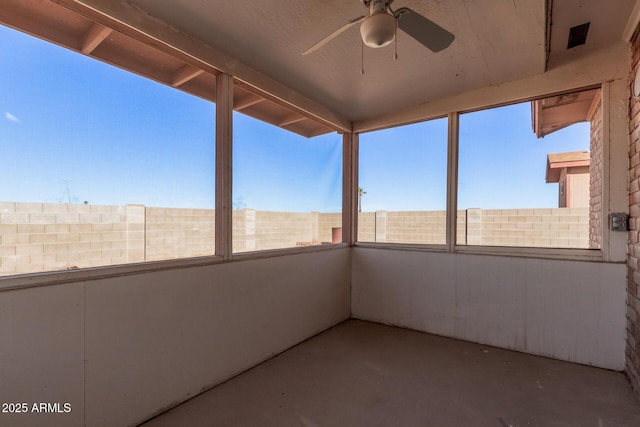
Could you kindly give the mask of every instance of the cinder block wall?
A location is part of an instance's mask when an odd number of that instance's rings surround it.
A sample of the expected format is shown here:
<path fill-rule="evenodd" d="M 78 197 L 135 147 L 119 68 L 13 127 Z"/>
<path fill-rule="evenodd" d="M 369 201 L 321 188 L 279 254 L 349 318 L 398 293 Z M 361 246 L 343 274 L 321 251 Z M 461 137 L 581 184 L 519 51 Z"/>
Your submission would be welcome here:
<path fill-rule="evenodd" d="M 298 242 L 313 242 L 312 229 L 312 214 L 306 213 L 281 212 L 261 211 L 255 211 L 255 240 L 260 243 L 255 249 L 262 250 L 291 247 L 295 247 Z"/>
<path fill-rule="evenodd" d="M 211 255 L 215 252 L 215 211 L 208 209 L 158 208 L 140 205 L 110 206 L 24 203 L 0 203 L 0 275 L 59 270 Z M 585 247 L 588 243 L 588 213 L 586 208 L 572 209 L 470 210 L 458 212 L 458 244 L 476 245 L 576 247 Z M 320 213 L 276 212 L 245 209 L 233 211 L 233 245 L 235 253 L 331 243 L 334 229 L 342 226 L 341 213 Z M 445 244 L 445 211 L 379 211 L 359 214 L 359 241 L 428 244 Z"/>
<path fill-rule="evenodd" d="M 546 247 L 577 248 L 587 248 L 589 243 L 588 220 L 589 222 L 588 208 L 540 208 L 538 209 L 468 209 L 467 214 L 467 245 L 503 246 Z"/>
<path fill-rule="evenodd" d="M 1 202 L 0 207 L 0 274 L 15 274 L 116 264 L 129 263 L 128 250 L 144 246 L 143 235 L 136 234 L 144 229 L 139 227 L 139 218 L 128 218 L 127 207 L 117 206 L 106 206 Z M 137 224 L 128 224 L 128 220 L 133 219 Z M 133 241 L 127 242 L 130 237 Z"/>
<path fill-rule="evenodd" d="M 446 211 L 412 211 L 396 212 L 388 211 L 386 221 L 386 242 L 392 242 L 413 243 L 444 244 L 446 240 L 445 235 Z"/>
<path fill-rule="evenodd" d="M 211 255 L 215 253 L 215 211 L 211 209 L 171 208 L 147 207 L 140 205 L 111 206 L 1 202 L 0 207 L 0 275 L 29 273 L 112 265 L 148 261 L 184 258 Z M 332 242 L 332 229 L 342 225 L 341 213 L 302 213 L 258 211 L 251 209 L 233 210 L 233 251 L 240 252 L 283 248 Z"/>
<path fill-rule="evenodd" d="M 155 208 L 150 206 L 146 211 L 146 257 L 147 261 L 210 255 L 215 253 L 215 211 L 210 209 Z"/>
<path fill-rule="evenodd" d="M 457 244 L 464 245 L 542 247 L 583 248 L 589 247 L 589 208 L 496 209 L 475 209 L 458 211 L 457 220 Z M 359 213 L 359 240 L 365 242 L 410 243 L 419 244 L 445 244 L 446 211 L 378 211 Z"/>
<path fill-rule="evenodd" d="M 342 213 L 318 213 L 318 224 L 317 228 L 318 232 L 317 241 L 322 242 L 332 242 L 332 229 L 342 227 Z"/>
<path fill-rule="evenodd" d="M 640 127 L 640 101 L 632 99 L 629 106 L 629 130 L 630 134 L 629 159 L 629 200 L 630 208 L 629 237 L 627 267 L 627 316 L 626 371 L 636 393 L 640 398 L 640 301 L 639 297 L 640 287 L 640 141 L 639 137 Z M 629 80 L 631 86 L 636 69 L 640 66 L 640 39 L 637 29 L 632 44 L 632 71 Z"/>

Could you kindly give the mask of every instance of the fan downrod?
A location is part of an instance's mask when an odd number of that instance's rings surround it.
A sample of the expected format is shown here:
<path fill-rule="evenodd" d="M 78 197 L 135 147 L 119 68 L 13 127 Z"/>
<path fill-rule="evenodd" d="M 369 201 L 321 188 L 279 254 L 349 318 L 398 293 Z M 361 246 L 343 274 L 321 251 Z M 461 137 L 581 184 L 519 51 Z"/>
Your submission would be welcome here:
<path fill-rule="evenodd" d="M 373 2 L 374 6 L 377 2 L 379 4 L 378 7 L 381 11 L 382 10 L 386 11 L 391 4 L 395 0 L 361 0 L 361 1 L 366 8 L 370 9 L 370 8 Z"/>

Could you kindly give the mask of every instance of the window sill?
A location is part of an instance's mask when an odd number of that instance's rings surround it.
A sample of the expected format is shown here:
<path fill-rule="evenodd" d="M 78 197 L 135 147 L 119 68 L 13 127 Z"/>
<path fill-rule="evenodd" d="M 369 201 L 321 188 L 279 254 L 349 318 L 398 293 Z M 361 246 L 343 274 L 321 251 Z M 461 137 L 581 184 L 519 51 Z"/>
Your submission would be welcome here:
<path fill-rule="evenodd" d="M 77 282 L 92 280 L 157 271 L 189 267 L 202 266 L 219 263 L 224 259 L 220 256 L 209 256 L 169 260 L 153 261 L 131 264 L 126 264 L 85 268 L 69 270 L 29 273 L 0 277 L 0 292 L 19 289 Z"/>
<path fill-rule="evenodd" d="M 328 250 L 332 250 L 349 247 L 348 243 L 338 243 L 336 244 L 331 244 L 310 246 L 275 249 L 257 251 L 234 253 L 231 258 L 231 261 L 240 261 L 254 259 L 259 259 L 290 255 L 327 251 Z"/>
<path fill-rule="evenodd" d="M 520 247 L 465 246 L 455 246 L 455 249 L 448 253 L 467 254 L 486 255 L 510 257 L 536 258 L 562 260 L 570 260 L 600 262 L 604 262 L 603 252 L 598 249 L 544 248 Z M 384 249 L 437 252 L 447 252 L 445 245 L 428 245 L 389 243 L 356 242 L 355 247 Z"/>
<path fill-rule="evenodd" d="M 102 279 L 121 276 L 139 274 L 143 273 L 192 267 L 204 266 L 223 263 L 223 256 L 209 256 L 169 260 L 153 261 L 141 263 L 106 266 L 67 270 L 20 274 L 0 277 L 0 292 L 21 289 Z M 327 245 L 278 249 L 234 254 L 229 262 L 268 258 L 275 257 L 340 249 L 350 247 L 345 243 Z"/>

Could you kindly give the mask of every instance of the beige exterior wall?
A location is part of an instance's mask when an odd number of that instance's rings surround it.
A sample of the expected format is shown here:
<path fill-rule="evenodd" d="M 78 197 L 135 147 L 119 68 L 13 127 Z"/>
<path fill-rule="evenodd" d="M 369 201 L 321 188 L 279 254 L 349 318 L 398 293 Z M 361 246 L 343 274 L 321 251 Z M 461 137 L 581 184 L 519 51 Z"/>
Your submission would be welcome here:
<path fill-rule="evenodd" d="M 560 177 L 558 185 L 559 189 L 558 194 L 558 207 L 563 208 L 567 208 L 567 197 L 568 189 L 567 176 L 568 176 L 566 168 L 563 168 Z"/>
<path fill-rule="evenodd" d="M 575 208 L 584 207 L 588 207 L 590 199 L 589 193 L 590 183 L 590 177 L 588 169 L 583 173 L 573 173 L 569 174 L 569 180 L 568 184 L 569 192 L 569 207 Z"/>

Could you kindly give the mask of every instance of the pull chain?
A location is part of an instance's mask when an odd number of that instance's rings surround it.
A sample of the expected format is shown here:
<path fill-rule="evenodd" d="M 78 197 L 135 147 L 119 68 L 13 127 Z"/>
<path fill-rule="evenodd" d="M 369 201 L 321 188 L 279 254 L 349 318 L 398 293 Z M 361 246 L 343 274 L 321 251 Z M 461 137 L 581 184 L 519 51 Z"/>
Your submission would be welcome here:
<path fill-rule="evenodd" d="M 397 51 L 398 43 L 397 29 L 398 27 L 398 21 L 396 18 L 396 22 L 394 36 L 394 45 L 395 49 L 394 56 L 394 60 L 397 60 L 398 58 L 398 49 Z"/>
<path fill-rule="evenodd" d="M 364 69 L 364 41 L 361 40 L 361 75 L 364 75 L 365 70 Z"/>

